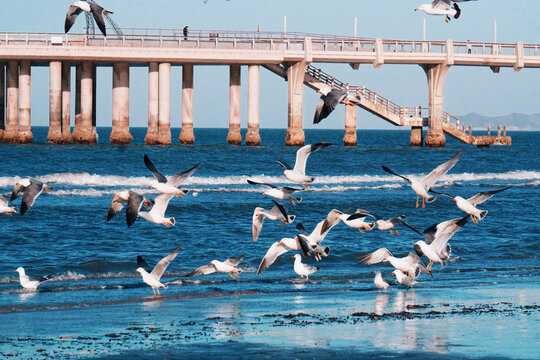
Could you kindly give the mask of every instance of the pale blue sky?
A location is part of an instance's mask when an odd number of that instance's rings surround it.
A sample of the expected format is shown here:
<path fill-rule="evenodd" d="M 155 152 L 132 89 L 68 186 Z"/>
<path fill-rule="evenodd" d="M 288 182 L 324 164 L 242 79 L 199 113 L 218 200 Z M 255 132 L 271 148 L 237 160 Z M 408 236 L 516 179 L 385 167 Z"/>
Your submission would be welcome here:
<path fill-rule="evenodd" d="M 287 31 L 345 35 L 354 35 L 354 17 L 358 18 L 358 37 L 421 40 L 423 23 L 426 18 L 427 40 L 482 41 L 493 41 L 495 20 L 497 24 L 497 39 L 501 42 L 540 43 L 540 3 L 536 0 L 481 0 L 461 4 L 462 17 L 446 25 L 441 17 L 415 12 L 414 8 L 427 0 L 325 0 L 209 0 L 206 4 L 201 0 L 99 0 L 99 4 L 114 12 L 113 18 L 120 27 L 161 28 L 181 28 L 186 25 L 193 29 L 238 30 L 254 30 L 259 26 L 265 31 L 283 31 L 283 15 L 287 16 Z M 503 68 L 499 74 L 493 74 L 489 68 L 453 66 L 446 77 L 444 109 L 452 114 L 459 115 L 475 112 L 489 116 L 503 115 L 515 112 L 531 114 L 540 112 L 539 91 L 540 69 L 525 69 L 517 73 L 510 68 Z M 384 65 L 378 70 L 369 65 L 361 65 L 359 70 L 354 70 L 345 64 L 313 64 L 349 84 L 364 85 L 397 103 L 407 106 L 427 106 L 427 83 L 423 69 L 414 65 Z M 0 32 L 62 32 L 66 12 L 72 1 L 62 0 L 43 1 L 27 0 L 11 1 L 3 0 L 0 16 Z M 200 66 L 195 68 L 194 99 L 194 127 L 228 127 L 228 66 Z M 261 127 L 285 127 L 287 120 L 287 96 L 286 83 L 280 78 L 261 68 Z M 130 119 L 132 126 L 147 126 L 147 71 L 141 67 L 131 70 L 131 94 Z M 34 68 L 32 75 L 32 124 L 48 125 L 48 68 Z M 101 67 L 98 71 L 98 126 L 111 126 L 111 69 Z M 173 126 L 181 126 L 181 67 L 173 69 L 171 121 Z M 304 87 L 304 124 L 306 128 L 314 127 L 311 122 L 318 94 Z M 358 128 L 394 128 L 365 111 L 358 109 Z M 340 108 L 316 128 L 343 128 L 344 111 Z M 247 124 L 247 69 L 242 69 L 242 127 Z M 81 16 L 70 32 L 82 32 L 86 21 Z"/>

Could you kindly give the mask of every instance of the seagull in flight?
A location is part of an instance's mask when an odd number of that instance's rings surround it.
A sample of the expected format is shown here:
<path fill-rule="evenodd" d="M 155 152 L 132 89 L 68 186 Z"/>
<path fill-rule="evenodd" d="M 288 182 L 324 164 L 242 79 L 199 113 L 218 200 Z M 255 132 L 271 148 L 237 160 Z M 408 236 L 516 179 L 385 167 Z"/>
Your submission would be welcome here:
<path fill-rule="evenodd" d="M 369 254 L 362 258 L 360 262 L 362 264 L 376 264 L 382 262 L 389 262 L 394 268 L 402 271 L 408 274 L 411 280 L 417 277 L 421 272 L 431 276 L 431 272 L 424 267 L 422 261 L 419 256 L 411 252 L 407 256 L 399 258 L 393 256 L 389 250 L 385 248 L 381 248 Z"/>
<path fill-rule="evenodd" d="M 95 21 L 103 35 L 106 36 L 106 27 L 105 22 L 103 18 L 103 14 L 112 14 L 113 12 L 106 10 L 100 6 L 93 2 L 81 1 L 75 1 L 69 8 L 66 15 L 65 24 L 65 34 L 70 30 L 77 18 L 80 13 L 84 11 L 92 14 Z"/>
<path fill-rule="evenodd" d="M 315 113 L 314 115 L 313 124 L 317 124 L 325 118 L 336 108 L 339 103 L 343 103 L 347 105 L 356 105 L 349 99 L 346 91 L 328 86 L 316 91 L 322 94 L 317 104 Z"/>
<path fill-rule="evenodd" d="M 387 172 L 408 181 L 411 185 L 412 190 L 416 193 L 417 197 L 416 207 L 419 208 L 418 198 L 421 197 L 422 199 L 422 207 L 425 207 L 425 200 L 429 203 L 435 200 L 435 196 L 428 195 L 428 191 L 433 185 L 440 177 L 448 172 L 457 162 L 462 154 L 462 150 L 461 150 L 450 159 L 437 167 L 426 176 L 420 180 L 413 178 L 409 178 L 402 175 L 398 174 L 382 164 L 382 169 Z"/>
<path fill-rule="evenodd" d="M 172 176 L 169 180 L 161 173 L 158 170 L 146 154 L 144 156 L 144 161 L 145 165 L 148 169 L 154 176 L 158 180 L 149 187 L 155 189 L 164 194 L 172 194 L 180 198 L 184 195 L 188 193 L 188 190 L 178 188 L 178 185 L 197 170 L 200 165 L 199 163 L 189 169 L 185 171 Z"/>
<path fill-rule="evenodd" d="M 22 287 L 26 289 L 32 290 L 36 290 L 38 286 L 45 282 L 49 281 L 52 279 L 52 275 L 48 275 L 40 278 L 39 280 L 35 280 L 31 279 L 27 274 L 26 276 L 25 270 L 22 266 L 13 271 L 19 273 L 19 280 Z"/>
<path fill-rule="evenodd" d="M 155 202 L 144 198 L 139 194 L 133 191 L 129 190 L 124 190 L 114 195 L 113 200 L 109 208 L 107 216 L 107 222 L 111 220 L 117 213 L 121 211 L 125 203 L 127 202 L 126 211 L 126 222 L 128 227 L 132 225 L 135 221 L 139 213 L 140 208 L 143 204 L 149 211 L 152 208 Z"/>
<path fill-rule="evenodd" d="M 305 145 L 298 150 L 296 154 L 296 160 L 294 168 L 282 161 L 276 161 L 285 168 L 283 175 L 290 181 L 298 183 L 302 183 L 305 188 L 309 187 L 309 183 L 313 181 L 315 177 L 306 176 L 305 171 L 307 159 L 309 155 L 313 152 L 327 147 L 333 144 L 332 143 L 324 142 L 309 145 Z"/>
<path fill-rule="evenodd" d="M 232 278 L 237 280 L 239 278 L 238 273 L 243 271 L 237 268 L 240 262 L 244 259 L 244 255 L 241 256 L 236 258 L 229 258 L 223 262 L 216 260 L 212 260 L 209 265 L 202 266 L 196 269 L 185 275 L 187 277 L 198 275 L 207 275 L 212 274 L 217 272 L 224 273 L 228 273 Z"/>
<path fill-rule="evenodd" d="M 415 11 L 421 10 L 430 15 L 445 15 L 445 22 L 448 23 L 451 19 L 452 16 L 455 20 L 459 18 L 461 14 L 461 10 L 457 3 L 459 2 L 472 1 L 477 1 L 475 0 L 435 0 L 431 3 L 423 4 L 415 8 Z"/>
<path fill-rule="evenodd" d="M 152 287 L 153 292 L 155 297 L 157 289 L 157 294 L 160 295 L 159 288 L 167 288 L 167 286 L 161 283 L 160 279 L 163 274 L 172 260 L 176 257 L 178 253 L 182 246 L 180 245 L 168 255 L 160 260 L 154 268 L 150 273 L 142 267 L 137 268 L 135 271 L 140 273 L 144 282 L 148 285 Z"/>
<path fill-rule="evenodd" d="M 263 209 L 265 208 L 259 207 L 255 208 L 252 218 L 252 231 L 253 241 L 256 242 L 261 231 L 265 217 L 271 220 L 279 220 L 281 225 L 285 224 L 289 224 L 293 222 L 296 217 L 295 215 L 288 215 L 287 211 L 283 205 L 274 200 L 271 201 L 275 204 L 270 211 Z"/>
<path fill-rule="evenodd" d="M 25 214 L 32 206 L 34 203 L 36 198 L 41 194 L 43 190 L 48 191 L 52 189 L 42 182 L 35 179 L 30 178 L 26 178 L 17 182 L 12 192 L 9 202 L 11 202 L 18 198 L 23 192 L 24 194 L 21 203 L 21 207 L 20 212 L 21 216 Z"/>
<path fill-rule="evenodd" d="M 265 191 L 261 194 L 270 196 L 278 199 L 285 200 L 289 200 L 292 205 L 296 205 L 296 203 L 300 202 L 303 198 L 295 196 L 292 193 L 296 191 L 300 191 L 304 188 L 283 187 L 279 187 L 272 184 L 253 181 L 254 180 L 247 179 L 247 183 L 254 185 L 263 185 L 269 187 L 269 189 Z"/>

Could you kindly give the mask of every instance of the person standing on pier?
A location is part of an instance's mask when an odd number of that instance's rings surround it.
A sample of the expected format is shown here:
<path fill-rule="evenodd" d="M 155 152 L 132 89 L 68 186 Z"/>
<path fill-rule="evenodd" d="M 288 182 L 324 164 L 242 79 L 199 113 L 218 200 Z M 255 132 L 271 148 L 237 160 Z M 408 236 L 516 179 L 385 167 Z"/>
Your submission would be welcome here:
<path fill-rule="evenodd" d="M 185 26 L 183 29 L 184 40 L 187 40 L 188 32 L 189 32 L 188 27 L 189 26 Z"/>

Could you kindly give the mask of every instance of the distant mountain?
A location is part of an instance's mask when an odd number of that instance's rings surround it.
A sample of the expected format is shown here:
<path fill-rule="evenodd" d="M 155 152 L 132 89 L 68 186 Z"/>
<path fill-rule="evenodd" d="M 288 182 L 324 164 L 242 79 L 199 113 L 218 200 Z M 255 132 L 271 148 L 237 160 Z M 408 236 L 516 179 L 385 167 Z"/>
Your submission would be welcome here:
<path fill-rule="evenodd" d="M 471 113 L 459 117 L 461 125 L 467 126 L 472 125 L 473 129 L 485 130 L 490 124 L 492 131 L 497 131 L 498 124 L 502 126 L 506 125 L 508 130 L 540 131 L 540 114 L 532 114 L 532 115 L 516 113 L 502 116 L 490 117 L 475 113 Z"/>

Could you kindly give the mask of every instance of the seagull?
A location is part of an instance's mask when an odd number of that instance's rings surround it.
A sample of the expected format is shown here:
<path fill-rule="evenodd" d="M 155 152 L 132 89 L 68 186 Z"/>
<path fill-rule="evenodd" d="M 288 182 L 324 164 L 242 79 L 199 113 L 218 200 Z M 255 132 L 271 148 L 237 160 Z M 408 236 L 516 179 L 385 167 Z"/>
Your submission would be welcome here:
<path fill-rule="evenodd" d="M 343 103 L 349 105 L 355 105 L 349 99 L 346 91 L 339 89 L 334 88 L 328 86 L 316 91 L 322 94 L 317 104 L 315 113 L 314 115 L 313 124 L 317 124 L 325 118 L 336 108 L 339 103 Z"/>
<path fill-rule="evenodd" d="M 309 280 L 309 275 L 310 275 L 320 270 L 318 267 L 311 266 L 307 264 L 302 263 L 300 254 L 296 254 L 293 256 L 295 259 L 294 266 L 294 270 L 301 278 L 305 276 L 307 280 L 308 278 Z"/>
<path fill-rule="evenodd" d="M 290 181 L 298 183 L 302 183 L 304 187 L 308 187 L 310 182 L 314 181 L 314 177 L 306 176 L 305 171 L 307 159 L 309 155 L 313 152 L 327 147 L 333 144 L 332 143 L 324 142 L 307 145 L 302 147 L 297 151 L 296 156 L 296 160 L 294 168 L 290 167 L 289 165 L 282 161 L 276 161 L 285 168 L 283 175 Z"/>
<path fill-rule="evenodd" d="M 380 271 L 375 271 L 375 276 L 373 282 L 375 286 L 379 289 L 379 294 L 381 291 L 381 289 L 384 289 L 385 294 L 388 287 L 389 287 L 389 283 L 384 280 Z"/>
<path fill-rule="evenodd" d="M 279 241 L 276 242 L 271 245 L 261 262 L 257 271 L 257 276 L 275 262 L 278 257 L 287 252 L 291 250 L 295 250 L 299 251 L 302 250 L 302 246 L 307 247 L 307 244 L 302 245 L 299 243 L 305 241 L 304 239 L 300 239 L 297 235 L 293 238 L 283 238 Z"/>
<path fill-rule="evenodd" d="M 474 223 L 478 223 L 478 220 L 482 220 L 486 216 L 488 212 L 487 210 L 480 210 L 476 208 L 476 206 L 486 201 L 494 195 L 498 193 L 508 189 L 513 186 L 509 186 L 504 188 L 490 191 L 481 192 L 467 199 L 465 199 L 459 196 L 453 197 L 447 194 L 431 190 L 431 192 L 445 196 L 451 199 L 456 202 L 457 207 L 468 214 L 469 214 Z"/>
<path fill-rule="evenodd" d="M 9 216 L 12 216 L 11 212 L 12 213 L 17 213 L 18 211 L 17 207 L 15 206 L 9 206 L 9 204 L 8 200 L 4 197 L 0 195 L 0 212 L 2 212 Z"/>
<path fill-rule="evenodd" d="M 170 194 L 162 194 L 154 199 L 155 204 L 153 206 L 150 211 L 140 211 L 137 215 L 152 223 L 161 224 L 166 226 L 170 226 L 175 225 L 175 218 L 173 217 L 165 218 L 165 212 L 170 200 L 174 195 Z"/>
<path fill-rule="evenodd" d="M 104 9 L 100 6 L 94 3 L 90 3 L 85 1 L 75 1 L 69 8 L 66 15 L 65 26 L 65 33 L 67 33 L 70 29 L 76 20 L 79 14 L 83 11 L 87 12 L 92 14 L 94 19 L 103 35 L 106 36 L 106 27 L 105 22 L 103 18 L 103 14 L 112 14 L 113 12 Z"/>
<path fill-rule="evenodd" d="M 283 226 L 283 223 L 288 224 L 292 223 L 295 219 L 295 215 L 289 215 L 283 205 L 274 200 L 272 200 L 275 205 L 270 211 L 268 211 L 261 207 L 256 207 L 253 214 L 252 219 L 252 231 L 253 241 L 256 242 L 257 240 L 263 225 L 264 219 L 267 218 L 271 220 L 279 220 L 281 225 Z"/>
<path fill-rule="evenodd" d="M 302 241 L 301 245 L 307 244 L 308 247 L 303 246 L 302 250 L 305 256 L 311 255 L 308 253 L 311 249 L 315 254 L 315 259 L 318 261 L 323 258 L 320 256 L 328 257 L 329 248 L 320 246 L 320 244 L 324 239 L 330 230 L 342 220 L 337 215 L 341 212 L 337 209 L 333 209 L 327 214 L 326 218 L 318 223 L 313 231 L 309 235 L 305 230 L 301 223 L 297 223 L 297 229 L 301 232 L 298 236 Z"/>
<path fill-rule="evenodd" d="M 162 295 L 159 291 L 159 287 L 166 288 L 168 287 L 160 282 L 161 277 L 167 268 L 170 262 L 176 257 L 178 253 L 182 246 L 180 245 L 168 255 L 159 261 L 152 271 L 149 273 L 142 267 L 137 268 L 135 271 L 140 273 L 144 282 L 150 286 L 151 286 L 155 297 L 156 293 L 156 289 L 158 295 Z"/>
<path fill-rule="evenodd" d="M 374 252 L 367 255 L 359 261 L 362 264 L 374 264 L 382 262 L 389 262 L 395 268 L 408 274 L 411 279 L 416 278 L 422 272 L 431 276 L 431 272 L 424 267 L 422 261 L 419 256 L 411 252 L 407 256 L 400 258 L 394 257 L 388 249 L 384 248 L 380 248 Z"/>
<path fill-rule="evenodd" d="M 49 281 L 52 279 L 52 275 L 48 275 L 43 277 L 38 280 L 31 280 L 28 275 L 27 276 L 23 267 L 20 267 L 13 271 L 18 272 L 19 276 L 19 280 L 22 287 L 26 289 L 35 290 L 36 290 L 38 286 L 45 282 Z"/>
<path fill-rule="evenodd" d="M 157 180 L 158 181 L 149 186 L 155 189 L 162 193 L 167 194 L 171 194 L 175 195 L 180 198 L 184 195 L 188 193 L 188 190 L 178 188 L 178 185 L 184 180 L 191 175 L 197 170 L 200 165 L 200 163 L 185 171 L 177 174 L 173 176 L 168 180 L 163 174 L 159 172 L 155 165 L 154 165 L 146 154 L 144 156 L 144 162 L 149 171 L 154 175 Z"/>
<path fill-rule="evenodd" d="M 411 289 L 413 289 L 413 285 L 419 284 L 420 283 L 414 279 L 416 278 L 411 278 L 398 269 L 395 269 L 395 270 L 391 272 L 396 276 L 396 280 L 397 280 L 399 284 L 401 284 L 405 286 L 410 286 Z"/>
<path fill-rule="evenodd" d="M 293 192 L 302 190 L 304 189 L 289 187 L 279 187 L 272 184 L 258 182 L 248 179 L 247 180 L 248 183 L 254 185 L 263 185 L 268 187 L 271 189 L 266 190 L 261 194 L 266 195 L 279 199 L 284 200 L 289 200 L 293 206 L 297 204 L 294 202 L 301 202 L 302 198 L 292 195 Z"/>
<path fill-rule="evenodd" d="M 435 197 L 428 194 L 427 192 L 430 188 L 440 177 L 448 172 L 457 162 L 462 154 L 462 150 L 461 150 L 450 159 L 436 168 L 430 173 L 422 179 L 420 180 L 413 178 L 408 178 L 396 173 L 384 165 L 382 166 L 383 170 L 389 173 L 399 177 L 407 181 L 411 184 L 412 189 L 417 195 L 416 207 L 418 208 L 419 204 L 418 201 L 418 197 L 422 197 L 422 207 L 425 207 L 425 203 L 424 200 L 429 203 L 435 200 Z"/>
<path fill-rule="evenodd" d="M 18 198 L 23 191 L 24 193 L 21 204 L 21 209 L 20 213 L 22 217 L 31 207 L 34 203 L 35 199 L 40 195 L 43 190 L 48 191 L 52 189 L 46 185 L 42 182 L 35 179 L 30 178 L 26 178 L 17 182 L 13 190 L 9 201 L 11 202 Z"/>
<path fill-rule="evenodd" d="M 468 222 L 470 216 L 467 216 L 442 222 L 431 226 L 424 231 L 423 234 L 425 241 L 421 240 L 414 243 L 414 247 L 417 254 L 419 256 L 425 255 L 430 261 L 427 267 L 428 272 L 435 261 L 443 266 L 446 266 L 446 259 L 450 256 L 451 250 L 450 244 L 448 244 L 449 239 Z"/>
<path fill-rule="evenodd" d="M 138 215 L 140 209 L 143 204 L 149 211 L 153 207 L 154 201 L 143 198 L 140 194 L 130 190 L 124 190 L 114 195 L 113 200 L 109 208 L 107 216 L 107 222 L 111 220 L 119 211 L 121 211 L 125 203 L 127 202 L 126 211 L 126 220 L 128 227 L 132 225 L 135 221 Z"/>
<path fill-rule="evenodd" d="M 389 230 L 392 235 L 394 234 L 392 229 L 396 228 L 395 229 L 397 235 L 400 235 L 399 231 L 397 230 L 396 226 L 401 223 L 402 224 L 421 235 L 421 233 L 416 229 L 410 225 L 406 222 L 403 220 L 407 217 L 404 215 L 402 215 L 398 217 L 393 217 L 387 220 L 385 220 L 381 218 L 376 215 L 373 216 L 378 220 L 376 220 L 375 225 L 377 225 L 378 229 L 383 231 L 385 230 Z"/>
<path fill-rule="evenodd" d="M 435 0 L 430 4 L 423 4 L 416 8 L 414 11 L 421 10 L 430 15 L 445 15 L 445 22 L 449 22 L 451 16 L 455 19 L 459 18 L 461 14 L 461 10 L 457 3 L 458 2 L 473 1 L 477 0 Z"/>
<path fill-rule="evenodd" d="M 229 258 L 224 262 L 216 260 L 212 260 L 209 265 L 202 266 L 184 276 L 188 277 L 198 275 L 206 275 L 216 273 L 216 272 L 227 273 L 234 279 L 238 279 L 238 273 L 243 271 L 237 268 L 238 264 L 244 259 L 244 255 L 237 258 Z"/>
<path fill-rule="evenodd" d="M 364 229 L 368 231 L 372 230 L 375 224 L 376 223 L 371 223 L 365 222 L 366 217 L 371 217 L 375 218 L 375 216 L 366 211 L 361 209 L 357 209 L 356 213 L 350 215 L 344 212 L 340 212 L 338 215 L 339 219 L 346 225 L 350 227 L 357 228 L 362 234 Z"/>

